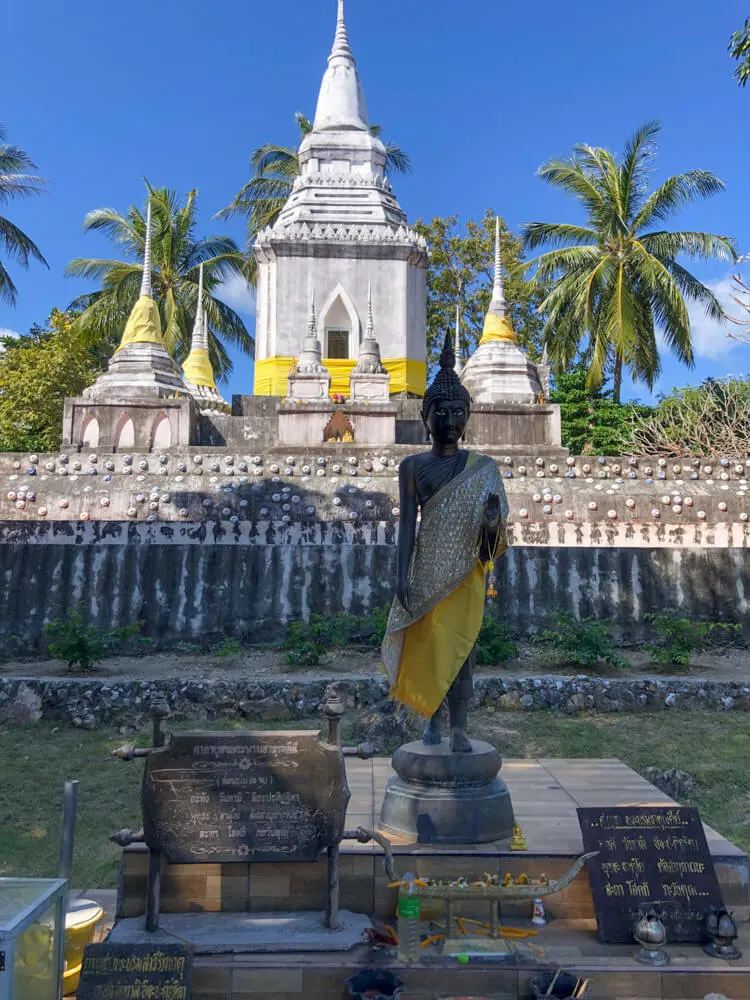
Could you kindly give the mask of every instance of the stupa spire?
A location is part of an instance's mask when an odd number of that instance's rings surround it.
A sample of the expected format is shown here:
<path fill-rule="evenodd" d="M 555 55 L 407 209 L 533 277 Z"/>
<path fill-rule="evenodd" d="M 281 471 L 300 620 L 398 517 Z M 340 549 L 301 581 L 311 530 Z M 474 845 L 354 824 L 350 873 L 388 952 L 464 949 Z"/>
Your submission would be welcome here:
<path fill-rule="evenodd" d="M 317 324 L 315 304 L 315 293 L 313 288 L 311 293 L 309 317 L 308 322 L 308 337 L 317 339 L 317 329 L 316 331 Z"/>
<path fill-rule="evenodd" d="M 496 216 L 495 240 L 494 277 L 492 298 L 485 318 L 482 338 L 480 344 L 491 340 L 517 343 L 517 338 L 507 314 L 507 306 L 504 291 L 500 229 L 500 219 Z"/>
<path fill-rule="evenodd" d="M 338 7 L 336 31 L 334 41 L 332 52 L 329 60 L 335 56 L 340 55 L 347 56 L 353 60 L 353 56 L 350 45 L 345 21 L 344 0 L 338 0 Z"/>
<path fill-rule="evenodd" d="M 371 282 L 368 280 L 368 306 L 367 323 L 365 337 L 370 340 L 374 339 L 374 323 Z"/>
<path fill-rule="evenodd" d="M 461 313 L 460 300 L 457 300 L 456 307 L 455 341 L 454 352 L 456 358 L 455 371 L 460 376 L 463 370 L 463 365 L 461 359 L 460 333 Z"/>
<path fill-rule="evenodd" d="M 490 309 L 497 315 L 506 316 L 506 303 L 504 293 L 504 287 L 502 271 L 502 260 L 500 236 L 500 219 L 496 216 L 495 239 L 495 250 L 494 273 L 493 294 Z"/>
<path fill-rule="evenodd" d="M 152 280 L 152 236 L 151 229 L 152 225 L 151 206 L 151 200 L 149 195 L 147 206 L 143 271 L 140 293 L 141 296 L 153 297 Z"/>
<path fill-rule="evenodd" d="M 345 21 L 344 0 L 338 0 L 337 24 L 332 48 L 321 86 L 314 123 L 314 131 L 351 130 L 368 131 L 367 118 L 364 95 L 355 60 L 350 45 Z"/>

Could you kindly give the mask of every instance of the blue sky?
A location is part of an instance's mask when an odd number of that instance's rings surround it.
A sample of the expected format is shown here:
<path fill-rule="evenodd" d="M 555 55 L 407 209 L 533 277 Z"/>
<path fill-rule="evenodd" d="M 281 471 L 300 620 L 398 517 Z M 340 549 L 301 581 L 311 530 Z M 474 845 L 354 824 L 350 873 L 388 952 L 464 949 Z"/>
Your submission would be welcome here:
<path fill-rule="evenodd" d="M 490 0 L 347 0 L 348 29 L 363 80 L 370 118 L 412 155 L 414 173 L 393 183 L 410 219 L 440 215 L 478 216 L 490 205 L 515 229 L 527 221 L 572 221 L 574 206 L 534 176 L 539 164 L 583 141 L 620 150 L 631 131 L 648 117 L 665 122 L 654 178 L 697 167 L 715 170 L 728 186 L 726 192 L 681 214 L 678 225 L 737 237 L 741 252 L 749 252 L 750 92 L 737 88 L 725 47 L 749 12 L 740 0 L 631 0 L 627 6 L 546 0 L 514 4 Z M 107 241 L 82 231 L 83 216 L 93 207 L 110 206 L 121 210 L 142 199 L 142 176 L 184 192 L 197 187 L 204 231 L 227 231 L 244 243 L 243 224 L 210 221 L 247 178 L 248 151 L 265 141 L 295 142 L 294 111 L 312 115 L 334 28 L 336 0 L 288 0 L 275 4 L 220 0 L 208 5 L 191 0 L 112 4 L 94 0 L 39 0 L 34 4 L 10 4 L 3 14 L 3 58 L 0 62 L 0 117 L 12 140 L 30 153 L 50 183 L 46 196 L 11 205 L 6 213 L 38 242 L 52 269 L 12 270 L 20 291 L 17 309 L 0 303 L 0 328 L 22 331 L 91 286 L 63 277 L 64 266 L 75 256 L 110 256 Z M 657 391 L 715 374 L 750 373 L 750 346 L 735 345 L 698 314 L 694 323 L 698 362 L 692 373 L 667 356 Z M 251 362 L 239 357 L 226 393 L 252 391 Z M 731 271 L 723 264 L 694 265 L 699 276 L 725 291 Z M 229 289 L 228 299 L 253 323 L 248 297 Z M 644 386 L 630 393 L 647 399 Z"/>

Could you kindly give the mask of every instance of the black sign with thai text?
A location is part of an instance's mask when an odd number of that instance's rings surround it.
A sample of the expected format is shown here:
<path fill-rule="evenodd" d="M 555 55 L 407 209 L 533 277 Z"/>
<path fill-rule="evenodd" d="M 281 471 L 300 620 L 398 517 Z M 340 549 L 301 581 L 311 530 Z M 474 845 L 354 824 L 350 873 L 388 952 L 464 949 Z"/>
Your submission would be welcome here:
<path fill-rule="evenodd" d="M 339 749 L 321 742 L 316 731 L 200 732 L 174 734 L 167 747 L 152 751 L 146 759 L 142 796 L 145 841 L 151 849 L 164 852 L 173 864 L 206 863 L 314 861 L 323 849 L 337 845 L 342 837 L 349 793 L 343 757 Z"/>
<path fill-rule="evenodd" d="M 192 957 L 190 949 L 180 944 L 119 944 L 107 942 L 85 946 L 80 982 L 76 994 L 77 1000 L 189 1000 Z"/>
<path fill-rule="evenodd" d="M 711 907 L 721 905 L 721 894 L 697 809 L 674 805 L 661 807 L 629 807 L 578 808 L 578 815 L 583 837 L 584 850 L 600 852 L 587 866 L 598 926 L 599 940 L 611 943 L 633 943 L 633 927 L 640 911 L 651 904 L 660 912 L 667 930 L 667 940 L 675 942 L 697 942 L 703 940 L 706 911 Z"/>

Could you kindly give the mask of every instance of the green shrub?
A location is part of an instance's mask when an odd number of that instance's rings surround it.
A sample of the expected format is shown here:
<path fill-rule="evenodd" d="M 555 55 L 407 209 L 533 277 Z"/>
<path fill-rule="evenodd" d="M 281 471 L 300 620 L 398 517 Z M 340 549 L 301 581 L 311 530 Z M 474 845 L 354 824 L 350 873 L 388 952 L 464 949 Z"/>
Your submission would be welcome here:
<path fill-rule="evenodd" d="M 512 632 L 506 623 L 491 617 L 485 617 L 479 636 L 477 644 L 477 663 L 483 665 L 493 665 L 503 663 L 518 656 L 518 647 Z"/>
<path fill-rule="evenodd" d="M 214 655 L 218 657 L 227 658 L 242 654 L 244 651 L 242 645 L 233 637 L 226 637 L 222 643 L 213 650 Z"/>
<path fill-rule="evenodd" d="M 390 605 L 385 605 L 375 610 L 373 617 L 373 624 L 372 641 L 374 645 L 380 646 L 385 638 L 390 612 Z"/>
<path fill-rule="evenodd" d="M 309 665 L 317 665 L 324 656 L 327 649 L 356 645 L 379 646 L 384 637 L 390 608 L 384 607 L 376 610 L 371 619 L 346 613 L 329 616 L 312 614 L 308 621 L 295 621 L 288 624 L 283 645 L 286 652 L 285 659 L 288 664 L 300 666 Z"/>
<path fill-rule="evenodd" d="M 629 662 L 619 654 L 608 627 L 603 623 L 593 618 L 576 619 L 569 611 L 559 611 L 551 616 L 554 627 L 535 637 L 535 641 L 548 644 L 563 656 L 566 662 L 572 665 L 590 667 L 603 663 L 622 668 L 629 668 Z"/>
<path fill-rule="evenodd" d="M 52 640 L 48 646 L 51 656 L 66 661 L 69 671 L 77 666 L 83 671 L 92 671 L 106 653 L 112 652 L 140 633 L 142 624 L 138 622 L 114 629 L 102 630 L 86 623 L 81 606 L 77 605 L 64 616 L 49 622 L 45 627 L 45 633 Z"/>
<path fill-rule="evenodd" d="M 310 622 L 294 621 L 288 624 L 284 643 L 285 653 L 285 662 L 292 666 L 314 666 L 318 664 L 324 655 L 326 648 L 318 616 L 311 616 Z"/>
<path fill-rule="evenodd" d="M 689 665 L 692 653 L 705 647 L 721 633 L 740 633 L 740 626 L 734 623 L 704 622 L 682 617 L 672 608 L 658 614 L 650 614 L 646 616 L 647 621 L 653 626 L 659 641 L 648 646 L 649 652 L 655 662 L 667 665 Z"/>

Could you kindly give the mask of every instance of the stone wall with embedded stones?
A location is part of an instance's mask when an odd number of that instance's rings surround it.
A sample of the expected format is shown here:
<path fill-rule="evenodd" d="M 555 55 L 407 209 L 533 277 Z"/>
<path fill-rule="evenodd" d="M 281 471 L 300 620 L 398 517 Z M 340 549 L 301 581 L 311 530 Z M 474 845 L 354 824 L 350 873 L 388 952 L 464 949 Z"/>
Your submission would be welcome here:
<path fill-rule="evenodd" d="M 105 679 L 15 678 L 0 677 L 0 724 L 22 724 L 43 719 L 89 729 L 105 725 L 129 725 L 145 723 L 155 702 L 166 702 L 173 713 L 187 718 L 208 719 L 229 715 L 255 721 L 286 721 L 319 717 L 327 688 L 335 689 L 341 697 L 350 716 L 372 710 L 386 717 L 395 710 L 387 696 L 387 684 L 383 678 L 354 678 L 343 681 L 281 679 L 277 680 L 199 681 L 168 678 L 145 681 L 114 681 Z M 590 710 L 602 712 L 650 712 L 704 709 L 715 711 L 750 711 L 750 686 L 735 682 L 711 682 L 688 679 L 603 679 L 580 675 L 528 677 L 478 676 L 475 682 L 475 705 L 499 711 L 528 711 L 553 710 L 567 715 Z M 361 735 L 368 739 L 378 728 L 368 714 L 368 727 Z"/>
<path fill-rule="evenodd" d="M 373 449 L 334 445 L 262 452 L 194 448 L 155 454 L 69 453 L 41 455 L 0 454 L 0 635 L 7 648 L 41 648 L 45 622 L 79 602 L 101 628 L 142 620 L 146 634 L 161 644 L 216 635 L 252 636 L 313 612 L 367 613 L 391 599 L 398 525 L 398 463 L 414 446 Z M 647 613 L 667 607 L 680 607 L 686 615 L 742 621 L 746 615 L 750 581 L 747 461 L 725 459 L 559 458 L 534 453 L 506 454 L 496 450 L 510 505 L 511 552 L 500 562 L 498 611 L 522 631 L 534 631 L 552 609 L 569 608 L 577 614 L 603 617 L 637 635 Z"/>

